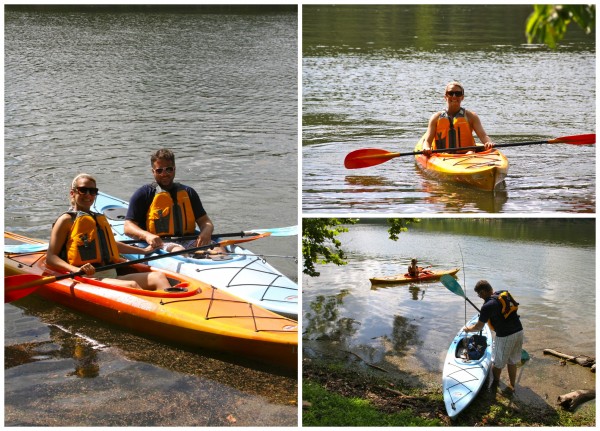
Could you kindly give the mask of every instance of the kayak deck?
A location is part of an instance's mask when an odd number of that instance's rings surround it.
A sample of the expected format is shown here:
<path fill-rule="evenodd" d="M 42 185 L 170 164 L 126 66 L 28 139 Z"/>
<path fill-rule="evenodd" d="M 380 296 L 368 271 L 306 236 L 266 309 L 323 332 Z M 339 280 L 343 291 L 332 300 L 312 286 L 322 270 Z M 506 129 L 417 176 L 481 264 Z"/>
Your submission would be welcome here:
<path fill-rule="evenodd" d="M 486 191 L 493 191 L 506 179 L 509 164 L 505 156 L 497 148 L 470 154 L 442 153 L 433 153 L 429 158 L 422 154 L 415 155 L 415 161 L 418 167 L 428 176 L 440 181 L 456 183 Z M 421 152 L 425 136 L 423 136 L 415 147 L 415 152 Z"/>
<path fill-rule="evenodd" d="M 455 275 L 459 270 L 459 268 L 454 268 L 450 270 L 434 271 L 428 271 L 420 273 L 418 277 L 410 277 L 407 273 L 403 274 L 399 274 L 387 276 L 369 278 L 372 284 L 394 284 L 414 282 L 431 281 L 436 280 L 446 274 L 451 275 Z"/>
<path fill-rule="evenodd" d="M 461 330 L 455 337 L 449 347 L 444 364 L 442 381 L 443 385 L 443 396 L 446 410 L 450 418 L 454 418 L 464 410 L 475 398 L 483 386 L 491 369 L 493 342 L 491 331 L 486 323 L 481 332 L 482 339 L 485 344 L 484 348 L 480 349 L 479 354 L 474 354 L 466 340 L 477 333 L 465 333 Z M 478 321 L 479 315 L 475 315 L 466 325 L 473 325 Z"/>
<path fill-rule="evenodd" d="M 165 291 L 148 291 L 117 286 L 84 277 L 64 279 L 40 286 L 35 292 L 41 296 L 83 313 L 162 340 L 192 347 L 205 348 L 271 364 L 282 368 L 293 369 L 297 367 L 297 347 L 298 341 L 297 322 L 264 309 L 197 280 L 167 271 L 163 271 L 173 287 Z M 24 274 L 44 276 L 61 275 L 45 267 L 45 252 L 27 253 L 5 253 L 5 276 Z M 124 269 L 137 272 L 160 271 L 144 265 L 134 264 Z"/>

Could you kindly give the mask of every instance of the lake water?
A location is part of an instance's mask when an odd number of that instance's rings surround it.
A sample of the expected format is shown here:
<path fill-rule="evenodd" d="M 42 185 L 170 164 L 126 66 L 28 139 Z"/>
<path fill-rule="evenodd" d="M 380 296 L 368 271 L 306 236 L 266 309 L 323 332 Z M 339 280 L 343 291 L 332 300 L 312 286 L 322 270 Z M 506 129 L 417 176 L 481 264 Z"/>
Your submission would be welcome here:
<path fill-rule="evenodd" d="M 67 207 L 70 182 L 80 171 L 95 175 L 100 190 L 126 200 L 143 183 L 151 182 L 150 154 L 163 146 L 174 150 L 178 167 L 176 180 L 196 188 L 216 228 L 214 233 L 297 225 L 298 47 L 296 7 L 109 7 L 51 8 L 23 6 L 5 10 L 5 130 L 4 143 L 5 229 L 34 237 L 48 239 L 52 223 Z M 297 377 L 248 368 L 226 358 L 216 358 L 149 341 L 29 297 L 15 305 L 5 305 L 7 367 L 5 375 L 5 425 L 236 425 L 297 425 Z M 269 255 L 297 256 L 297 237 L 279 237 L 257 242 L 248 248 Z M 78 378 L 74 366 L 76 349 L 93 352 L 100 375 L 90 379 Z M 297 281 L 297 264 L 294 258 L 269 258 L 270 263 Z"/>
<path fill-rule="evenodd" d="M 413 382 L 440 388 L 443 363 L 450 342 L 459 330 L 477 311 L 438 281 L 390 285 L 371 285 L 369 277 L 404 273 L 412 257 L 416 257 L 422 267 L 431 265 L 437 270 L 458 267 L 457 280 L 471 301 L 480 307 L 482 302 L 472 290 L 479 279 L 487 279 L 496 290 L 508 289 L 520 304 L 519 311 L 525 334 L 524 349 L 532 356 L 521 374 L 517 396 L 524 402 L 537 406 L 551 405 L 557 396 L 578 389 L 595 388 L 595 375 L 585 368 L 576 365 L 560 366 L 556 357 L 543 355 L 543 349 L 553 349 L 567 354 L 595 356 L 596 347 L 595 310 L 595 219 L 491 219 L 485 220 L 455 219 L 424 219 L 401 234 L 397 242 L 389 240 L 385 220 L 375 224 L 368 219 L 339 236 L 348 261 L 346 266 L 318 265 L 321 277 L 303 276 L 303 348 L 305 357 L 341 358 L 356 367 L 366 367 L 366 363 L 374 364 L 390 373 L 401 371 Z"/>
<path fill-rule="evenodd" d="M 344 169 L 343 160 L 349 152 L 362 148 L 379 148 L 394 152 L 411 152 L 426 129 L 430 115 L 445 108 L 443 93 L 447 81 L 460 80 L 465 88 L 464 107 L 478 114 L 488 135 L 497 143 L 542 141 L 563 136 L 594 133 L 596 124 L 596 77 L 595 34 L 587 36 L 574 25 L 556 51 L 541 45 L 525 43 L 525 23 L 532 5 L 337 5 L 303 5 L 302 111 L 302 208 L 305 213 L 319 214 L 336 213 L 590 213 L 595 211 L 595 147 L 558 144 L 511 147 L 503 150 L 510 164 L 506 187 L 495 194 L 440 183 L 423 176 L 416 167 L 412 156 L 396 158 L 374 167 L 354 170 Z"/>

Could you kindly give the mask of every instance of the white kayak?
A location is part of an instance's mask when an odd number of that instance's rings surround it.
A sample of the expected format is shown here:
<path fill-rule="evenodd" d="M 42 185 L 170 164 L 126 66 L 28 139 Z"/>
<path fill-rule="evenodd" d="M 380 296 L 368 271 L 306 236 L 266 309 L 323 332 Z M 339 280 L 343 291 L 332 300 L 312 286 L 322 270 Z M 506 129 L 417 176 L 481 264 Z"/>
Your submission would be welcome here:
<path fill-rule="evenodd" d="M 257 255 L 245 248 L 235 245 L 231 245 L 226 249 L 230 254 L 222 256 L 218 255 L 211 257 L 197 258 L 177 256 L 154 260 L 148 263 L 153 267 L 160 268 L 183 274 L 224 290 L 231 294 L 269 310 L 297 321 L 298 315 L 298 285 L 268 263 L 263 256 Z M 124 226 L 125 216 L 128 206 L 128 202 L 104 193 L 99 193 L 91 210 L 106 215 L 117 241 L 130 240 L 124 233 Z M 144 257 L 140 255 L 125 255 L 126 258 L 131 260 Z"/>
<path fill-rule="evenodd" d="M 464 410 L 475 398 L 485 383 L 491 368 L 493 343 L 491 331 L 486 323 L 481 333 L 466 333 L 461 330 L 453 340 L 448 350 L 443 369 L 443 396 L 446 410 L 450 418 L 454 418 Z M 473 325 L 478 321 L 479 315 L 475 315 L 466 325 Z"/>

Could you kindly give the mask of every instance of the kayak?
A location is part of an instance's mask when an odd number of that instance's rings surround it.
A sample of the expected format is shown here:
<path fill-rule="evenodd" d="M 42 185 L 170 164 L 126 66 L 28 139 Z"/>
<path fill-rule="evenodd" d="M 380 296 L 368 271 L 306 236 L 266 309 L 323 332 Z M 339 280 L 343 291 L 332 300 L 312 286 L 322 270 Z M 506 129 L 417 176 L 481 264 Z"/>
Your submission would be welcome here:
<path fill-rule="evenodd" d="M 183 274 L 224 290 L 247 301 L 284 316 L 297 320 L 298 314 L 298 285 L 268 263 L 263 256 L 257 255 L 246 249 L 236 245 L 228 246 L 228 255 L 194 255 L 190 257 L 181 255 L 148 262 L 151 266 Z M 124 222 L 128 206 L 128 202 L 104 193 L 99 193 L 92 208 L 93 211 L 104 214 L 107 218 L 112 228 L 117 241 L 131 240 L 124 233 Z M 143 257 L 142 255 L 125 255 L 126 259 L 133 260 Z M 162 249 L 157 253 L 166 254 Z M 139 244 L 145 246 L 145 242 Z"/>
<path fill-rule="evenodd" d="M 436 280 L 446 274 L 451 275 L 455 275 L 459 270 L 459 268 L 454 268 L 450 270 L 432 271 L 425 270 L 419 273 L 418 277 L 413 277 L 408 275 L 408 273 L 387 276 L 369 278 L 372 284 L 391 284 L 413 282 L 418 282 L 432 280 Z"/>
<path fill-rule="evenodd" d="M 493 341 L 491 331 L 486 323 L 480 333 L 466 333 L 461 330 L 452 341 L 448 350 L 443 369 L 443 396 L 446 410 L 450 418 L 454 418 L 464 410 L 475 398 L 483 386 L 491 369 Z M 473 325 L 478 321 L 479 315 L 475 315 L 466 325 Z"/>
<path fill-rule="evenodd" d="M 227 247 L 228 255 L 218 255 L 200 254 L 189 257 L 182 255 L 154 260 L 148 263 L 153 267 L 164 269 L 185 275 L 216 287 L 240 298 L 286 317 L 297 320 L 298 316 L 298 285 L 267 262 L 264 256 L 258 255 L 243 247 L 234 244 Z M 128 206 L 128 202 L 104 193 L 99 193 L 91 209 L 96 212 L 104 214 L 110 223 L 117 241 L 131 241 L 129 237 L 124 234 L 124 222 Z M 45 246 L 40 244 L 32 244 L 21 246 L 24 248 L 29 247 L 31 251 L 47 246 L 47 242 Z M 146 256 L 133 254 L 123 256 L 129 260 L 135 260 Z M 158 250 L 158 254 L 167 254 L 162 250 Z M 294 233 L 288 227 L 286 232 Z M 146 247 L 146 243 L 137 244 Z"/>
<path fill-rule="evenodd" d="M 39 286 L 35 293 L 47 299 L 85 314 L 143 334 L 173 343 L 217 351 L 269 364 L 278 368 L 297 369 L 298 333 L 297 322 L 279 315 L 194 279 L 172 272 L 151 268 L 147 265 L 131 264 L 118 270 L 125 272 L 161 271 L 167 276 L 172 287 L 163 291 L 149 291 L 113 285 L 97 280 L 82 277 L 66 278 Z M 5 251 L 5 276 L 28 275 L 34 280 L 42 276 L 58 276 L 62 274 L 45 267 L 45 252 L 13 253 Z"/>
<path fill-rule="evenodd" d="M 506 178 L 508 171 L 508 160 L 498 149 L 493 149 L 470 154 L 440 153 L 433 153 L 429 158 L 422 154 L 415 155 L 415 161 L 418 167 L 428 176 L 441 181 L 457 183 L 485 191 L 494 191 Z M 424 135 L 415 147 L 415 152 L 422 152 L 422 145 L 426 135 Z"/>

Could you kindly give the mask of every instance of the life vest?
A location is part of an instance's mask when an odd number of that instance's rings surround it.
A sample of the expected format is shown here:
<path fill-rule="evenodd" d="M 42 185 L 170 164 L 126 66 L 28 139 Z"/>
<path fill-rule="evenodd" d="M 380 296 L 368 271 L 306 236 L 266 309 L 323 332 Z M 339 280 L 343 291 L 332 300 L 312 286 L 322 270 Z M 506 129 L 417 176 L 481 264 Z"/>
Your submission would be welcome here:
<path fill-rule="evenodd" d="M 74 217 L 73 223 L 68 237 L 60 256 L 70 264 L 76 266 L 81 266 L 86 263 L 91 263 L 97 265 L 106 265 L 110 263 L 117 263 L 121 261 L 116 242 L 114 238 L 110 224 L 104 215 L 96 213 L 88 213 L 80 211 L 70 211 L 66 213 Z"/>
<path fill-rule="evenodd" d="M 442 149 L 466 147 L 475 145 L 475 141 L 473 137 L 471 128 L 466 117 L 466 112 L 464 108 L 460 108 L 457 114 L 453 117 L 449 117 L 447 111 L 443 111 L 439 116 L 436 128 L 435 138 L 432 144 L 432 149 Z"/>
<path fill-rule="evenodd" d="M 153 184 L 155 191 L 155 195 L 147 213 L 146 226 L 148 231 L 159 236 L 176 236 L 189 235 L 194 233 L 196 221 L 194 217 L 194 213 L 189 195 L 185 189 L 175 182 L 174 187 L 176 191 L 174 200 L 170 192 L 162 189 L 158 184 Z"/>
<path fill-rule="evenodd" d="M 512 314 L 517 312 L 519 304 L 506 289 L 501 291 L 495 292 L 491 295 L 491 298 L 497 301 L 501 308 L 501 317 L 506 321 Z M 491 320 L 488 320 L 488 324 L 491 329 L 494 330 Z"/>

